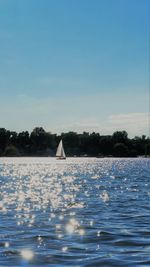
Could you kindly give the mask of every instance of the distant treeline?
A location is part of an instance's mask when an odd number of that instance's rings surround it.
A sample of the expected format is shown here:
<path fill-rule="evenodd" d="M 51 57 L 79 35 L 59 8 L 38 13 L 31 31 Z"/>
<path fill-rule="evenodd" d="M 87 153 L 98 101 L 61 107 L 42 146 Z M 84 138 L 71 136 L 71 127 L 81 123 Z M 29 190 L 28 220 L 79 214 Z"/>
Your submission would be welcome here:
<path fill-rule="evenodd" d="M 63 140 L 64 148 L 67 156 L 86 156 L 101 157 L 105 156 L 124 157 L 150 156 L 150 139 L 144 135 L 140 137 L 136 136 L 132 139 L 128 138 L 128 135 L 126 131 L 117 131 L 110 135 L 101 135 L 98 133 L 93 132 L 93 133 L 84 132 L 81 134 L 74 132 L 63 133 L 60 135 L 54 134 L 47 132 L 41 127 L 35 127 L 31 133 L 25 131 L 18 133 L 11 131 L 7 130 L 4 128 L 0 128 L 0 156 L 55 156 L 56 151 L 58 144 L 61 138 Z"/>

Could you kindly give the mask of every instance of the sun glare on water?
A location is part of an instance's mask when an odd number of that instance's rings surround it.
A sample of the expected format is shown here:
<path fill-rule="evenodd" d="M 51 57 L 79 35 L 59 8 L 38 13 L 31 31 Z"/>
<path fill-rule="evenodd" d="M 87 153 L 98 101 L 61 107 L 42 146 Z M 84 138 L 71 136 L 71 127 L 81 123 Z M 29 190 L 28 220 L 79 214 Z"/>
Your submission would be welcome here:
<path fill-rule="evenodd" d="M 140 198 L 138 191 L 140 187 L 137 178 L 141 170 L 141 164 L 134 162 L 134 171 L 131 178 L 124 174 L 129 165 L 133 165 L 132 161 L 103 160 L 91 159 L 67 159 L 67 161 L 59 162 L 53 159 L 18 159 L 2 159 L 4 163 L 0 165 L 0 222 L 2 226 L 0 236 L 2 256 L 5 255 L 6 263 L 10 262 L 10 266 L 30 266 L 36 263 L 34 266 L 38 266 L 52 265 L 65 266 L 62 262 L 71 266 L 79 263 L 79 261 L 75 263 L 75 259 L 81 260 L 84 265 L 91 258 L 90 266 L 93 266 L 93 258 L 97 258 L 103 251 L 107 247 L 110 254 L 113 247 L 113 241 L 117 243 L 120 238 L 119 244 L 123 244 L 124 237 L 130 237 L 132 228 L 127 225 L 122 230 L 122 223 L 124 219 L 131 221 L 130 217 L 124 211 L 126 204 L 129 211 L 133 210 L 133 204 L 123 200 L 130 198 L 135 201 Z M 142 185 L 149 199 L 148 184 L 149 181 L 146 176 L 146 181 Z M 137 223 L 142 218 L 137 214 L 133 212 L 132 219 Z M 119 247 L 124 250 L 124 245 L 117 245 L 114 251 Z M 144 251 L 149 257 L 149 246 Z M 5 226 L 6 216 L 11 219 Z M 141 236 L 148 230 L 142 228 Z M 148 224 L 147 210 L 145 220 Z M 19 265 L 16 264 L 15 257 L 17 262 L 19 257 Z M 120 198 L 122 198 L 122 203 L 120 208 Z M 116 220 L 114 214 L 120 219 Z M 139 165 L 138 173 L 135 172 Z M 143 236 L 140 243 L 143 244 Z M 117 210 L 115 205 L 119 205 Z"/>
<path fill-rule="evenodd" d="M 21 251 L 21 255 L 24 260 L 29 261 L 33 259 L 34 255 L 33 251 L 28 249 L 24 249 L 22 250 Z"/>

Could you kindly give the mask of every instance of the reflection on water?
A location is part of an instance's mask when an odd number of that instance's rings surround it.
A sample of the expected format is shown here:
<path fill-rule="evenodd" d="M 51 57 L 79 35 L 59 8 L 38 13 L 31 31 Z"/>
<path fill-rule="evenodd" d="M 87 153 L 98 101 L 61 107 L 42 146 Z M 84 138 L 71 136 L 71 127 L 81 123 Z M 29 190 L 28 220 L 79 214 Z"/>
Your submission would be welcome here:
<path fill-rule="evenodd" d="M 21 256 L 24 260 L 29 261 L 34 257 L 34 254 L 31 250 L 27 249 L 22 249 L 21 252 Z"/>
<path fill-rule="evenodd" d="M 0 163 L 0 266 L 108 266 L 150 266 L 150 226 L 149 222 L 150 216 L 150 159 L 116 159 L 72 158 L 60 162 L 50 158 L 1 158 Z"/>

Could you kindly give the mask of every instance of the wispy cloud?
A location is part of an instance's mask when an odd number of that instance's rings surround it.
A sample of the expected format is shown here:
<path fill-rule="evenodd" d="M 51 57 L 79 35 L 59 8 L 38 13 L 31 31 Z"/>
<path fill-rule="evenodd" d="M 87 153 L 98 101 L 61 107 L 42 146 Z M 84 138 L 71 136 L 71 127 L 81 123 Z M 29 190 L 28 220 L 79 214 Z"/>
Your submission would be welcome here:
<path fill-rule="evenodd" d="M 83 131 L 92 132 L 99 132 L 100 130 L 100 124 L 97 120 L 97 119 L 92 117 L 88 117 L 88 118 L 81 119 L 75 122 L 67 124 L 68 125 L 62 125 L 62 129 L 65 131 L 76 131 L 74 132 L 82 133 Z"/>
<path fill-rule="evenodd" d="M 80 133 L 84 131 L 93 132 L 93 131 L 98 132 L 102 135 L 112 134 L 114 132 L 118 130 L 126 130 L 130 136 L 140 135 L 144 134 L 148 135 L 149 127 L 149 123 L 150 117 L 148 113 L 141 112 L 135 113 L 110 114 L 109 109 L 105 107 L 105 97 L 100 99 L 97 95 L 91 97 L 87 95 L 78 97 L 64 96 L 58 97 L 56 96 L 44 98 L 37 98 L 22 94 L 21 94 L 13 98 L 0 99 L 0 113 L 3 114 L 5 110 L 5 116 L 1 116 L 0 121 L 0 127 L 5 127 L 12 130 L 18 130 L 16 131 L 27 130 L 31 131 L 35 126 L 43 126 L 46 130 L 59 133 L 62 132 L 73 131 L 80 132 Z"/>
<path fill-rule="evenodd" d="M 71 130 L 78 131 L 76 132 L 81 132 L 85 131 L 94 132 L 92 131 L 98 132 L 102 135 L 111 134 L 116 131 L 121 130 L 119 131 L 125 130 L 127 131 L 130 137 L 132 137 L 136 135 L 140 135 L 144 134 L 148 135 L 149 133 L 149 127 L 150 115 L 147 113 L 127 113 L 129 114 L 125 114 L 111 115 L 109 116 L 103 120 L 98 120 L 98 118 L 91 118 L 91 117 L 80 120 L 78 122 L 66 125 L 65 124 L 65 129 L 66 131 Z"/>
<path fill-rule="evenodd" d="M 123 114 L 111 115 L 109 118 L 110 122 L 114 124 L 122 125 L 122 123 L 132 124 L 135 123 L 141 125 L 142 122 L 142 126 L 143 125 L 148 122 L 148 120 L 150 116 L 150 114 L 146 113 L 130 113 L 128 114 Z"/>
<path fill-rule="evenodd" d="M 150 119 L 150 114 L 146 113 L 129 113 L 127 114 L 121 114 L 113 115 L 109 116 L 109 122 L 110 126 L 119 130 L 119 129 L 123 129 L 127 130 L 130 135 L 134 135 L 138 133 L 139 134 L 148 134 L 149 123 Z"/>

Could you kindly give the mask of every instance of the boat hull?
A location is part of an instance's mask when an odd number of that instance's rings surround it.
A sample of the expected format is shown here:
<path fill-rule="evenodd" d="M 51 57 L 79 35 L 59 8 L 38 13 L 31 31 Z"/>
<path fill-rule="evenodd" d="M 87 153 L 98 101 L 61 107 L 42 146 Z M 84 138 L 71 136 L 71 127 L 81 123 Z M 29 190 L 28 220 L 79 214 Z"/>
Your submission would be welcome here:
<path fill-rule="evenodd" d="M 57 160 L 66 160 L 66 157 L 56 157 Z"/>

